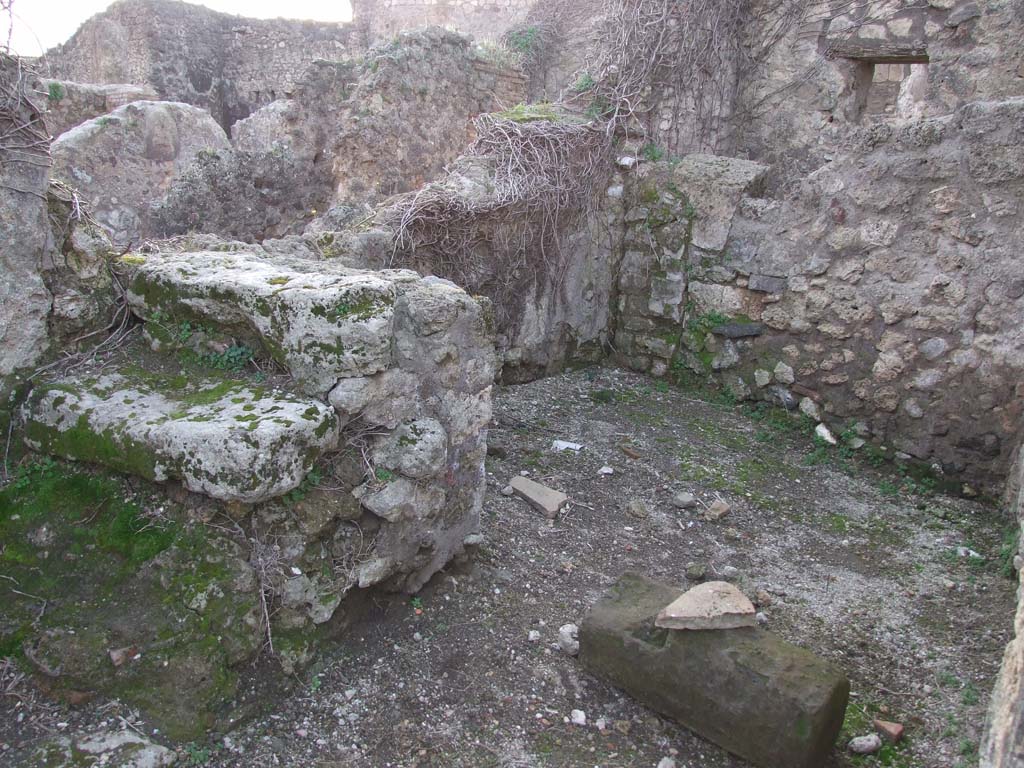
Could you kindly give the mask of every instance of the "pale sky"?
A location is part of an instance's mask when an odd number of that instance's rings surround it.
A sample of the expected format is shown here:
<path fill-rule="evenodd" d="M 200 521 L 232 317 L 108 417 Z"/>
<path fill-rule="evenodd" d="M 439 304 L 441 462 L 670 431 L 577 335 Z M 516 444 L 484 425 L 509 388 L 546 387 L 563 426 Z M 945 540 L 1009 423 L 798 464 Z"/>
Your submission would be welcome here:
<path fill-rule="evenodd" d="M 14 26 L 11 41 L 11 51 L 24 56 L 37 56 L 47 49 L 67 40 L 87 18 L 103 10 L 111 4 L 112 0 L 13 0 Z M 191 0 L 195 4 L 202 5 L 218 11 L 255 18 L 274 18 L 311 19 L 323 21 L 350 21 L 351 13 L 349 0 L 223 0 Z M 0 48 L 6 39 L 8 23 L 5 17 L 0 22 Z"/>

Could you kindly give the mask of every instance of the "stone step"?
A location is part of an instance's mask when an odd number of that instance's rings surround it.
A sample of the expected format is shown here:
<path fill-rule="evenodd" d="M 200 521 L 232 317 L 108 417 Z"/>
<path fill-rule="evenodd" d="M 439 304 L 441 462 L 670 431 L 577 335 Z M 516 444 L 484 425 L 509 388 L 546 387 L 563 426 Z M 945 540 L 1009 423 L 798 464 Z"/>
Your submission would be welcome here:
<path fill-rule="evenodd" d="M 338 422 L 333 407 L 316 401 L 231 380 L 186 381 L 184 377 L 170 379 L 133 371 L 65 379 L 35 387 L 24 408 L 26 443 L 35 450 L 73 460 L 91 462 L 158 482 L 173 478 L 181 481 L 188 489 L 220 500 L 256 503 L 285 494 L 300 485 L 320 455 L 338 444 Z"/>
<path fill-rule="evenodd" d="M 342 378 L 371 375 L 385 370 L 391 365 L 394 309 L 400 285 L 416 282 L 420 276 L 408 271 L 365 272 L 323 262 L 268 257 L 244 252 L 202 251 L 153 255 L 131 254 L 123 260 L 133 270 L 127 297 L 134 312 L 155 330 L 173 338 L 176 325 L 185 322 L 214 328 L 262 347 L 266 354 L 290 370 L 300 391 L 322 397 Z"/>
<path fill-rule="evenodd" d="M 820 768 L 825 765 L 843 723 L 850 687 L 841 670 L 810 652 L 758 628 L 675 630 L 655 626 L 657 613 L 680 597 L 681 591 L 639 575 L 626 573 L 593 608 L 579 627 L 580 659 L 590 671 L 723 748 L 762 768 Z"/>

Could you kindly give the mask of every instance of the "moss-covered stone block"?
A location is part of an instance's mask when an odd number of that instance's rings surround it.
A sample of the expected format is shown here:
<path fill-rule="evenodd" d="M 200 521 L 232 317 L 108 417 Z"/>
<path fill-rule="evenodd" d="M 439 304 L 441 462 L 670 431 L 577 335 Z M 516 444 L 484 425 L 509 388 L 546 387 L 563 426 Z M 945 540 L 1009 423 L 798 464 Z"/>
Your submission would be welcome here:
<path fill-rule="evenodd" d="M 625 574 L 590 611 L 580 629 L 581 660 L 595 674 L 731 752 L 765 768 L 817 768 L 824 765 L 842 726 L 850 685 L 842 671 L 809 652 L 757 628 L 697 631 L 660 629 L 653 624 L 656 614 L 681 595 L 681 591 L 634 574 Z"/>
<path fill-rule="evenodd" d="M 321 402 L 230 381 L 164 382 L 118 374 L 106 374 L 98 377 L 70 378 L 37 387 L 24 407 L 26 443 L 34 450 L 78 461 L 95 463 L 155 481 L 177 478 L 190 490 L 222 500 L 254 503 L 280 496 L 299 486 L 321 453 L 336 446 L 338 429 L 334 410 Z"/>
<path fill-rule="evenodd" d="M 322 263 L 271 261 L 248 253 L 206 251 L 147 257 L 142 264 L 133 264 L 128 299 L 135 312 L 148 321 L 156 316 L 171 318 L 175 322 L 194 322 L 244 339 L 290 370 L 301 391 L 322 396 L 343 377 L 370 375 L 387 369 L 391 364 L 392 324 L 400 274 L 387 277 Z"/>

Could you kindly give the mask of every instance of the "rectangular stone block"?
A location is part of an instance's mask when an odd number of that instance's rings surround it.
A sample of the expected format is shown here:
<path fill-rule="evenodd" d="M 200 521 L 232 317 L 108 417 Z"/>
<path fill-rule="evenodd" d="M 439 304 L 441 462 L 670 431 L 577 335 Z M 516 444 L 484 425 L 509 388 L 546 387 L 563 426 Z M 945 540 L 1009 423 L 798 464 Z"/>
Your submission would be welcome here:
<path fill-rule="evenodd" d="M 589 612 L 580 629 L 581 660 L 590 671 L 728 751 L 764 768 L 819 768 L 825 764 L 842 726 L 850 688 L 845 675 L 832 664 L 759 628 L 690 631 L 660 629 L 653 623 L 658 612 L 681 595 L 682 591 L 635 574 L 625 574 Z"/>

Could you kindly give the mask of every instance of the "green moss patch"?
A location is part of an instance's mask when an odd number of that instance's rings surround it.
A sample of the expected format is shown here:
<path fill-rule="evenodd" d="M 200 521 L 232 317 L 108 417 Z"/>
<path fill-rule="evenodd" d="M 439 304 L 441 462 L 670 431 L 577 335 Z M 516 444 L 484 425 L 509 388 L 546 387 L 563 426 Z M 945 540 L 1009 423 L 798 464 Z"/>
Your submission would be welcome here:
<path fill-rule="evenodd" d="M 253 589 L 236 587 L 247 583 L 245 558 L 236 544 L 202 527 L 186 524 L 164 499 L 138 497 L 114 474 L 84 471 L 72 465 L 45 460 L 21 467 L 12 483 L 0 490 L 0 645 L 0 656 L 21 657 L 25 663 L 52 671 L 55 690 L 86 690 L 117 697 L 143 710 L 171 738 L 195 738 L 214 723 L 216 713 L 232 697 L 238 679 L 233 667 L 258 651 L 259 635 L 252 620 L 258 599 Z M 110 651 L 126 650 L 127 660 L 115 665 Z"/>

